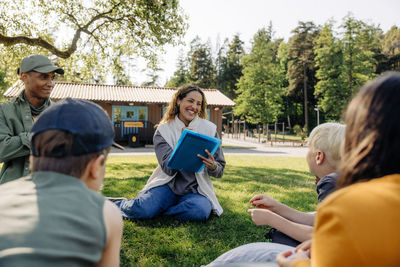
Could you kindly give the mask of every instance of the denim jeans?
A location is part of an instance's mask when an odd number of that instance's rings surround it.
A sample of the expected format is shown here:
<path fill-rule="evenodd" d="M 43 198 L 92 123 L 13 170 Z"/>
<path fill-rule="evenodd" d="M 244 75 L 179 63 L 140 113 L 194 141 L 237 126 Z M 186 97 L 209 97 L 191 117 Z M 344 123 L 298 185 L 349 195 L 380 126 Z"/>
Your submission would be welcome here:
<path fill-rule="evenodd" d="M 120 209 L 123 217 L 131 219 L 150 219 L 157 215 L 162 214 L 175 217 L 177 219 L 183 221 L 206 221 L 210 215 L 212 206 L 210 201 L 204 196 L 200 194 L 194 193 L 187 194 L 183 196 L 179 196 L 174 194 L 167 184 L 161 186 L 153 188 L 143 193 L 140 197 L 133 199 L 122 200 L 116 203 Z"/>

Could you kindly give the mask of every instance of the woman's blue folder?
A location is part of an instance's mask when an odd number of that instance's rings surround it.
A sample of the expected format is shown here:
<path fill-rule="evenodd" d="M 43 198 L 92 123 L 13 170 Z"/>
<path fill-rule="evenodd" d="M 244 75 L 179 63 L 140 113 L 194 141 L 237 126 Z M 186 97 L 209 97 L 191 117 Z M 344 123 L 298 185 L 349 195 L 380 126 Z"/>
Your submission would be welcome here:
<path fill-rule="evenodd" d="M 202 160 L 196 155 L 199 154 L 207 158 L 209 158 L 205 151 L 206 148 L 213 156 L 222 142 L 217 138 L 212 137 L 194 132 L 186 129 L 184 129 L 172 154 L 167 164 L 167 168 L 178 170 L 183 170 L 193 172 L 200 172 L 204 167 Z"/>

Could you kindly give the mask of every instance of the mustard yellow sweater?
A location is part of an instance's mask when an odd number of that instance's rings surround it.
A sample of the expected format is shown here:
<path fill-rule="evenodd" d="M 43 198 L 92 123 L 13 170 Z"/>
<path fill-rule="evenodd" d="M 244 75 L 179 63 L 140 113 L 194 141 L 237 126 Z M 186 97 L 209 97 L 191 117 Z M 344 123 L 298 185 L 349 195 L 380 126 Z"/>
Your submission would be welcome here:
<path fill-rule="evenodd" d="M 349 186 L 331 194 L 317 209 L 317 214 L 313 237 L 311 252 L 311 260 L 301 260 L 292 265 L 296 267 L 310 266 L 323 267 L 393 266 L 400 267 L 400 175 L 396 174 Z"/>

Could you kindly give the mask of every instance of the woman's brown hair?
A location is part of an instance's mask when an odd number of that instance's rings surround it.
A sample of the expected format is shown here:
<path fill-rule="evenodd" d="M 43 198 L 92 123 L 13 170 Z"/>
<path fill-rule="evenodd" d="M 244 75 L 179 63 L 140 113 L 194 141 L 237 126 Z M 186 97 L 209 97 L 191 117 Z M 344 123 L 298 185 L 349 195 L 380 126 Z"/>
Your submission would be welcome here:
<path fill-rule="evenodd" d="M 365 181 L 391 174 L 400 173 L 400 73 L 391 72 L 385 74 L 362 87 L 359 92 L 354 98 L 349 105 L 346 112 L 346 129 L 341 166 L 342 174 L 337 186 L 339 188 L 361 181 Z"/>
<path fill-rule="evenodd" d="M 166 123 L 174 119 L 175 117 L 179 112 L 179 107 L 177 103 L 178 98 L 179 99 L 181 100 L 186 97 L 189 92 L 195 91 L 199 92 L 202 96 L 202 100 L 201 109 L 198 115 L 200 118 L 205 119 L 207 118 L 207 110 L 206 112 L 207 102 L 204 93 L 200 88 L 194 85 L 187 85 L 179 88 L 175 93 L 172 98 L 162 119 L 159 124 L 159 125 L 165 123 Z"/>

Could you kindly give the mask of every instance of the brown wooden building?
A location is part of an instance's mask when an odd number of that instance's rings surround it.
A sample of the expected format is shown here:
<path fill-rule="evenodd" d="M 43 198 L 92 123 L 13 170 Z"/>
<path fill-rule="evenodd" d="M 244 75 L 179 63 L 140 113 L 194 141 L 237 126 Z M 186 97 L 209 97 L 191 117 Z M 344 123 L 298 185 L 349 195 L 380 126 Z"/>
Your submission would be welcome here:
<path fill-rule="evenodd" d="M 170 100 L 177 89 L 175 88 L 153 87 L 113 85 L 89 84 L 83 84 L 60 82 L 56 82 L 53 90 L 51 94 L 51 100 L 56 101 L 67 98 L 73 98 L 89 100 L 94 102 L 103 107 L 110 117 L 114 126 L 117 141 L 126 140 L 138 144 L 147 144 L 152 143 L 152 139 L 154 132 L 154 127 L 161 119 Z M 208 103 L 207 111 L 209 120 L 216 124 L 219 135 L 221 136 L 222 126 L 222 108 L 236 105 L 233 101 L 216 89 L 203 89 Z M 17 96 L 23 88 L 23 83 L 18 81 L 4 93 L 4 96 L 9 98 Z"/>

